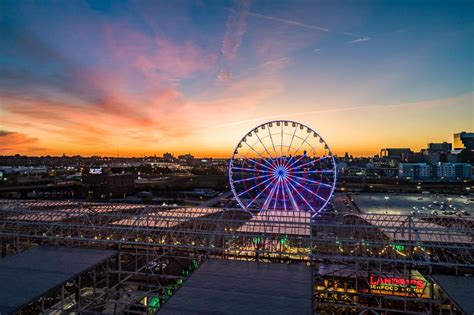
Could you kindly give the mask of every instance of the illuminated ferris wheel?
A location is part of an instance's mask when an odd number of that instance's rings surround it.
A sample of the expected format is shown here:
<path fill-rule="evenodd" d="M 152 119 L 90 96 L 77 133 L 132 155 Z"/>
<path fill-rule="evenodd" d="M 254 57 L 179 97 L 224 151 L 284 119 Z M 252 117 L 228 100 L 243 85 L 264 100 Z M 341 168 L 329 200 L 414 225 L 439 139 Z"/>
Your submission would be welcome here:
<path fill-rule="evenodd" d="M 232 191 L 236 199 L 243 209 L 264 211 L 268 210 L 291 211 L 308 211 L 315 215 L 324 209 L 332 196 L 336 182 L 336 164 L 330 148 L 320 135 L 310 128 L 300 123 L 291 121 L 279 120 L 265 123 L 253 129 L 244 136 L 235 148 L 229 167 L 229 179 Z"/>

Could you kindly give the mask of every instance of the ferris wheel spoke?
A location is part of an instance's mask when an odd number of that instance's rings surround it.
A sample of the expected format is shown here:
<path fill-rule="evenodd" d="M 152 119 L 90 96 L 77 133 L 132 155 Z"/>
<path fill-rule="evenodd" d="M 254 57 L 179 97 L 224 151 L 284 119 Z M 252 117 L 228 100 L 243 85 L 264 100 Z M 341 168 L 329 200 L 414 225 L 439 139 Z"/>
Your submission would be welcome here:
<path fill-rule="evenodd" d="M 268 210 L 268 207 L 271 202 L 271 200 L 275 191 L 276 187 L 276 185 L 274 185 L 271 189 L 269 194 L 266 199 L 262 207 L 263 210 Z"/>
<path fill-rule="evenodd" d="M 250 205 L 256 201 L 272 184 L 275 180 L 273 180 L 265 186 L 260 192 L 260 193 L 251 200 L 249 204 L 247 204 L 246 208 L 250 207 Z"/>
<path fill-rule="evenodd" d="M 290 154 L 290 150 L 296 134 L 297 128 L 298 130 L 298 126 L 296 123 L 295 127 L 290 143 L 288 147 L 287 154 L 288 155 Z"/>
<path fill-rule="evenodd" d="M 307 143 L 307 140 L 310 134 L 309 132 L 308 134 L 302 142 L 298 148 L 295 152 L 294 155 L 296 155 L 299 151 L 303 145 L 303 144 Z"/>
<path fill-rule="evenodd" d="M 317 197 L 324 202 L 326 202 L 326 199 L 325 199 L 303 185 L 296 181 L 290 178 L 290 181 L 303 188 L 303 189 L 307 191 L 313 195 Z"/>
<path fill-rule="evenodd" d="M 314 212 L 316 212 L 315 210 L 309 203 L 301 194 L 289 181 L 288 183 L 290 186 L 297 194 L 310 209 Z"/>
<path fill-rule="evenodd" d="M 234 169 L 244 171 L 252 172 L 267 173 L 271 173 L 270 171 L 262 170 L 257 169 L 245 168 L 234 166 L 231 168 Z"/>
<path fill-rule="evenodd" d="M 269 175 L 263 175 L 252 177 L 250 177 L 238 180 L 234 180 L 233 183 L 237 183 L 244 182 L 257 179 L 266 177 L 273 176 L 272 174 L 267 174 Z"/>
<path fill-rule="evenodd" d="M 307 142 L 306 141 L 310 134 L 308 132 L 308 134 L 302 142 L 298 148 L 295 152 L 294 155 L 296 155 L 299 151 L 303 145 L 303 144 Z M 305 156 L 303 155 L 302 155 L 290 165 L 290 169 L 291 168 L 299 161 Z"/>
<path fill-rule="evenodd" d="M 283 153 L 282 154 L 283 148 L 283 133 L 284 135 L 283 129 L 284 123 L 282 123 L 281 126 L 281 135 L 280 150 L 280 158 L 282 157 Z"/>
<path fill-rule="evenodd" d="M 251 187 L 244 191 L 237 195 L 239 196 L 239 197 L 244 194 L 262 185 L 271 180 L 273 179 L 271 178 L 269 178 Z"/>
<path fill-rule="evenodd" d="M 241 154 L 237 153 L 240 156 L 244 158 L 249 160 L 250 161 L 254 162 L 254 163 L 259 165 L 267 169 L 272 170 L 273 170 L 270 166 L 266 165 L 265 165 L 253 159 L 247 157 Z"/>
<path fill-rule="evenodd" d="M 267 161 L 267 159 L 265 158 L 251 146 L 246 142 L 244 142 L 247 146 L 259 156 L 268 164 L 271 166 L 271 163 Z M 273 159 L 270 155 L 270 158 L 273 162 Z"/>
<path fill-rule="evenodd" d="M 332 188 L 332 186 L 328 184 L 324 183 L 320 181 L 317 181 L 302 177 L 291 174 L 289 174 L 289 178 L 295 178 L 301 180 L 302 180 L 315 184 L 325 187 Z"/>
<path fill-rule="evenodd" d="M 290 164 L 294 156 L 290 156 L 290 158 L 288 159 L 289 160 L 283 159 L 283 163 L 281 164 L 287 168 L 287 169 L 291 168 L 291 165 Z"/>
<path fill-rule="evenodd" d="M 293 195 L 288 186 L 288 185 L 287 181 L 284 181 L 283 183 L 286 191 L 289 197 L 289 198 L 294 210 L 299 211 L 299 208 L 297 204 L 295 199 L 294 199 Z M 286 204 L 285 205 L 286 207 Z"/>
<path fill-rule="evenodd" d="M 319 158 L 315 160 L 310 161 L 306 163 L 299 165 L 293 168 L 293 170 L 303 167 L 307 165 L 313 164 L 327 158 L 328 157 L 322 157 L 320 158 Z"/>
<path fill-rule="evenodd" d="M 295 164 L 303 158 L 303 156 L 301 156 L 292 163 L 287 167 L 292 168 L 293 168 L 294 164 Z"/>
<path fill-rule="evenodd" d="M 315 170 L 313 171 L 291 171 L 288 173 L 293 174 L 303 174 L 307 173 L 318 174 L 328 173 L 332 173 L 335 171 L 331 170 Z"/>
<path fill-rule="evenodd" d="M 277 189 L 276 187 L 276 194 L 275 194 L 273 210 L 276 210 L 276 208 L 278 200 L 278 196 L 280 188 L 281 183 L 281 179 L 279 178 L 276 185 Z"/>
<path fill-rule="evenodd" d="M 260 143 L 268 155 L 271 159 L 273 162 L 274 160 L 272 156 L 265 145 L 264 144 L 261 139 L 256 132 L 255 134 L 257 137 Z"/>
<path fill-rule="evenodd" d="M 274 153 L 275 153 L 275 157 L 278 157 L 278 154 L 277 154 L 275 146 L 272 135 L 270 131 L 270 128 L 267 128 L 271 141 Z"/>

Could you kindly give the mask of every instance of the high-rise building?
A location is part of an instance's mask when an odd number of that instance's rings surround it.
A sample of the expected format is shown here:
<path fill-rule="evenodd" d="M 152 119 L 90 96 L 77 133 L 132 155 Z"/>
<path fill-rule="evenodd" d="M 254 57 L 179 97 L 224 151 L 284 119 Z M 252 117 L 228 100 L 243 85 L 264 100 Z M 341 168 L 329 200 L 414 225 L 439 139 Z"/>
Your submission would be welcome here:
<path fill-rule="evenodd" d="M 454 149 L 463 149 L 474 150 L 474 133 L 472 132 L 463 132 L 465 131 L 458 133 L 454 134 Z"/>

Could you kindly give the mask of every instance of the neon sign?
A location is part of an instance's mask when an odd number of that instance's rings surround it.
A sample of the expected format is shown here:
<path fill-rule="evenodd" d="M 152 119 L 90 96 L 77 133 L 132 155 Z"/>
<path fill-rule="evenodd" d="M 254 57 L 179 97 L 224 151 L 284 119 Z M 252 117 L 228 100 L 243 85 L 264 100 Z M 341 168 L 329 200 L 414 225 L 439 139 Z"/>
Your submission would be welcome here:
<path fill-rule="evenodd" d="M 372 290 L 383 291 L 390 293 L 412 293 L 423 294 L 426 287 L 428 283 L 423 279 L 409 279 L 393 277 L 387 277 L 370 275 L 370 287 Z"/>

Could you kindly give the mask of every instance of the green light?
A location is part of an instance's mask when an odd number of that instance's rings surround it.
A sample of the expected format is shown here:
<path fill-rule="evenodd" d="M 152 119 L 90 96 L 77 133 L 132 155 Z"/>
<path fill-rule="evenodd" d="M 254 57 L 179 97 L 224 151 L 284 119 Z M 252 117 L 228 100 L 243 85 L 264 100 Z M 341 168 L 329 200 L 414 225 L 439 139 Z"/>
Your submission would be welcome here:
<path fill-rule="evenodd" d="M 286 244 L 288 241 L 288 237 L 286 234 L 281 240 L 280 238 L 280 242 L 282 245 L 286 245 Z"/>
<path fill-rule="evenodd" d="M 261 238 L 259 237 L 254 237 L 253 239 L 253 243 L 256 244 L 257 244 L 261 243 Z"/>
<path fill-rule="evenodd" d="M 159 297 L 151 297 L 148 303 L 148 307 L 151 308 L 156 309 L 160 307 L 160 301 Z"/>
<path fill-rule="evenodd" d="M 405 246 L 403 245 L 395 244 L 391 244 L 392 248 L 398 251 L 403 251 L 405 250 Z"/>

